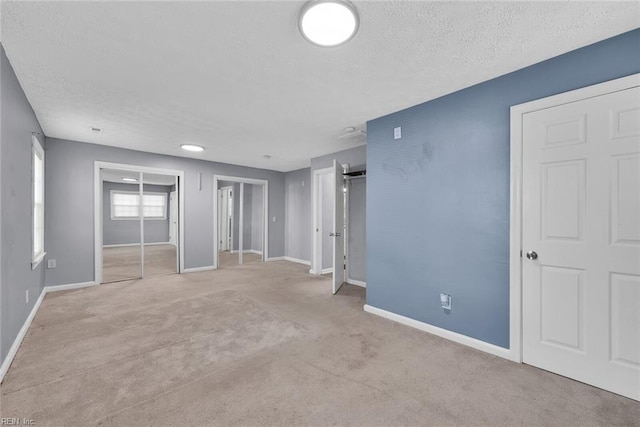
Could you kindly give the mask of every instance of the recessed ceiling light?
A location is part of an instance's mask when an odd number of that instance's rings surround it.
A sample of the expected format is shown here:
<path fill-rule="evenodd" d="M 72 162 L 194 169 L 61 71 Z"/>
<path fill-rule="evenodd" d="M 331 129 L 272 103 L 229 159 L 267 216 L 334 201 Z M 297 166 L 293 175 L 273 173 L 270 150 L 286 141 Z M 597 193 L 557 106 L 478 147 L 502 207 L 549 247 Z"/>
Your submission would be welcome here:
<path fill-rule="evenodd" d="M 270 155 L 265 155 L 267 154 L 263 155 L 263 158 L 266 159 L 271 159 L 272 156 Z"/>
<path fill-rule="evenodd" d="M 123 176 L 122 181 L 131 182 L 137 182 L 137 179 L 134 178 L 124 177 Z"/>
<path fill-rule="evenodd" d="M 101 128 L 99 128 L 91 126 L 90 125 L 89 130 L 93 133 L 99 134 L 103 132 L 103 129 Z"/>
<path fill-rule="evenodd" d="M 331 47 L 338 46 L 348 41 L 353 38 L 357 31 L 359 26 L 359 18 L 355 6 L 346 0 L 312 0 L 304 5 L 301 11 L 299 19 L 299 29 L 304 38 L 313 44 L 323 47 Z"/>
<path fill-rule="evenodd" d="M 181 148 L 187 151 L 196 152 L 200 152 L 204 151 L 204 147 L 198 145 L 188 144 L 183 144 L 182 143 Z"/>

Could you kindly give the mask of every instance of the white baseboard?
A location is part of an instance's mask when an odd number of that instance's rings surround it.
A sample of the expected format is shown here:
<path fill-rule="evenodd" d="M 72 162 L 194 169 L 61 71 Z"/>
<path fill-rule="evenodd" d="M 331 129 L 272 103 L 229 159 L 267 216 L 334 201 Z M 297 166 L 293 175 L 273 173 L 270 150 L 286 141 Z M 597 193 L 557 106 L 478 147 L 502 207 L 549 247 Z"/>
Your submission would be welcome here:
<path fill-rule="evenodd" d="M 333 273 L 333 267 L 329 268 L 322 269 L 321 274 L 324 274 Z"/>
<path fill-rule="evenodd" d="M 246 249 L 241 252 L 244 254 L 248 254 L 250 253 L 262 255 L 262 251 L 260 251 L 252 249 Z M 228 251 L 232 254 L 237 254 L 241 251 L 235 250 L 230 250 L 232 251 Z"/>
<path fill-rule="evenodd" d="M 132 243 L 130 244 L 119 244 L 103 245 L 103 248 L 124 247 L 140 246 L 140 243 Z M 145 243 L 144 246 L 163 245 L 170 245 L 177 246 L 173 243 L 169 242 L 156 242 L 152 243 Z"/>
<path fill-rule="evenodd" d="M 66 284 L 64 285 L 46 286 L 44 288 L 45 293 L 67 290 L 73 289 L 77 289 L 99 285 L 95 282 L 80 282 L 82 283 Z"/>
<path fill-rule="evenodd" d="M 265 260 L 268 262 L 277 261 L 281 261 L 285 260 L 285 257 L 270 257 Z"/>
<path fill-rule="evenodd" d="M 366 282 L 353 279 L 348 279 L 347 278 L 346 283 L 366 288 Z"/>
<path fill-rule="evenodd" d="M 512 360 L 511 354 L 510 350 L 473 338 L 419 321 L 397 314 L 365 304 L 363 308 L 366 312 L 374 314 L 385 318 L 432 334 L 481 351 L 500 357 L 507 359 Z"/>
<path fill-rule="evenodd" d="M 285 256 L 284 259 L 285 260 L 291 262 L 297 263 L 305 265 L 310 265 L 310 261 L 308 261 L 292 257 Z"/>
<path fill-rule="evenodd" d="M 45 287 L 41 292 L 25 322 L 20 330 L 0 367 L 0 383 L 2 382 L 12 363 L 25 336 L 47 292 Z"/>
<path fill-rule="evenodd" d="M 205 271 L 215 270 L 215 267 L 213 266 L 202 266 L 204 267 L 189 268 L 185 268 L 183 271 L 183 273 L 189 273 Z"/>

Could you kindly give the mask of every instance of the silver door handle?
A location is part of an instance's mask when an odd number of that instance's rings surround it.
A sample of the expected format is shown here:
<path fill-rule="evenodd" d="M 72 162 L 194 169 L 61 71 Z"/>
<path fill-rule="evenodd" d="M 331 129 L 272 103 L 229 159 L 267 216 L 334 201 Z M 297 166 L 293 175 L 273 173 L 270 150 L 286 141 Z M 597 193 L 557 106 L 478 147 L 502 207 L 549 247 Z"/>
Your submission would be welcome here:
<path fill-rule="evenodd" d="M 340 237 L 341 235 L 342 234 L 338 232 L 336 233 L 330 232 L 329 235 L 331 237 Z"/>
<path fill-rule="evenodd" d="M 532 260 L 536 260 L 538 258 L 538 254 L 534 251 L 528 251 L 526 254 L 527 259 Z"/>

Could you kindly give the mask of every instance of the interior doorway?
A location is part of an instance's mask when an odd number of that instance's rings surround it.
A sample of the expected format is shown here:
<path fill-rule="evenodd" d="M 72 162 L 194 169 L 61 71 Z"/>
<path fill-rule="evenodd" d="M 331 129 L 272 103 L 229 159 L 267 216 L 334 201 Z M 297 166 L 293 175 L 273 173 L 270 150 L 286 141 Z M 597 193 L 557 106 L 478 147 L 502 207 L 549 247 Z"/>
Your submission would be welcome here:
<path fill-rule="evenodd" d="M 248 178 L 214 175 L 214 268 L 224 268 L 254 262 L 261 262 L 267 260 L 268 253 L 268 181 Z"/>
<path fill-rule="evenodd" d="M 635 399 L 640 401 L 640 221 L 640 74 L 512 107 L 512 189 L 516 192 L 512 198 L 511 323 L 514 359 Z"/>
<path fill-rule="evenodd" d="M 95 236 L 95 283 L 106 283 L 183 272 L 183 193 L 182 172 L 129 165 L 95 162 L 95 214 L 94 218 Z"/>
<path fill-rule="evenodd" d="M 346 213 L 345 206 L 346 190 L 344 174 L 348 166 L 340 165 L 334 158 L 332 167 L 313 171 L 312 185 L 313 241 L 312 261 L 310 273 L 318 275 L 325 274 L 332 274 L 332 290 L 335 295 L 345 281 L 345 217 Z"/>

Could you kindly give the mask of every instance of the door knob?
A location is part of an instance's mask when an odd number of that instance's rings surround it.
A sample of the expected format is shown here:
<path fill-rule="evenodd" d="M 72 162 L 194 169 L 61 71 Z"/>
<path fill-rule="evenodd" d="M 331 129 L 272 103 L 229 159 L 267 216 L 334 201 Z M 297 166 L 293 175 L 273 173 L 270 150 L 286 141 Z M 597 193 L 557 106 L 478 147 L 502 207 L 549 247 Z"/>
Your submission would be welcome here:
<path fill-rule="evenodd" d="M 538 258 L 538 254 L 534 251 L 528 251 L 526 254 L 527 259 L 532 260 L 536 260 Z"/>

